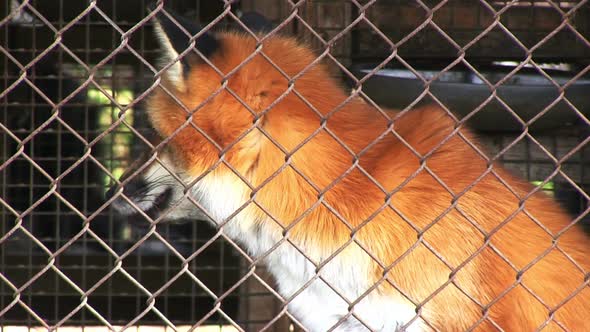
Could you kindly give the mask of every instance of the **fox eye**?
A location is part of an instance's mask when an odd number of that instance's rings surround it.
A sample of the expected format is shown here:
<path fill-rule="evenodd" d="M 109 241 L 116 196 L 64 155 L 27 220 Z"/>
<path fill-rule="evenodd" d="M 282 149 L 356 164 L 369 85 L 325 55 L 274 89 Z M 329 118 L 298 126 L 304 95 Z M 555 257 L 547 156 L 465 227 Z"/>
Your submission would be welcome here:
<path fill-rule="evenodd" d="M 264 97 L 268 96 L 268 91 L 261 91 L 259 94 L 260 97 Z"/>

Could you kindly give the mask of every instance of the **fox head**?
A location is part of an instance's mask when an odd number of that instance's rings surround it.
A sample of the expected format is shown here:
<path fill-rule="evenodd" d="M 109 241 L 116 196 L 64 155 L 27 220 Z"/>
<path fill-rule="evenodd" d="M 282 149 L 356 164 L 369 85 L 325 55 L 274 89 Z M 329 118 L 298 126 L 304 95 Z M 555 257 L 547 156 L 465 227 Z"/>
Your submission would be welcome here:
<path fill-rule="evenodd" d="M 211 189 L 236 194 L 235 201 L 247 201 L 249 195 L 283 165 L 293 151 L 320 127 L 321 117 L 346 99 L 329 75 L 315 53 L 291 38 L 259 31 L 255 35 L 249 32 L 213 32 L 203 30 L 195 23 L 175 14 L 160 9 L 155 16 L 155 32 L 164 54 L 162 70 L 155 76 L 155 87 L 146 102 L 149 120 L 160 138 L 157 148 L 131 168 L 107 194 L 116 210 L 125 215 L 143 213 L 159 216 L 166 211 L 165 219 L 205 217 L 215 219 L 227 218 L 233 208 L 240 208 L 238 203 L 213 211 L 199 212 Z M 270 26 L 255 14 L 241 19 L 245 25 L 267 32 Z M 322 91 L 339 91 L 326 96 Z"/>

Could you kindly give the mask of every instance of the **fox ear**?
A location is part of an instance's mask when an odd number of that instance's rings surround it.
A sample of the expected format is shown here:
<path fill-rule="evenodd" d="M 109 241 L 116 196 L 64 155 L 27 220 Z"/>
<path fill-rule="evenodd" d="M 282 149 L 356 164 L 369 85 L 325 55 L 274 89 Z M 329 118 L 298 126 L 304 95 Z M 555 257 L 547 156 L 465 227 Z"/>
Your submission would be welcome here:
<path fill-rule="evenodd" d="M 155 32 L 164 53 L 164 60 L 166 65 L 174 62 L 169 68 L 166 73 L 166 77 L 180 90 L 184 91 L 186 89 L 185 82 L 185 78 L 189 71 L 192 62 L 190 60 L 199 56 L 192 51 L 178 57 L 191 47 L 191 41 L 202 29 L 200 25 L 169 10 L 164 10 L 162 7 L 155 16 Z M 219 41 L 210 32 L 203 32 L 195 41 L 194 47 L 204 56 L 208 57 L 217 51 L 220 45 Z M 155 4 L 152 4 L 150 10 L 156 10 Z"/>

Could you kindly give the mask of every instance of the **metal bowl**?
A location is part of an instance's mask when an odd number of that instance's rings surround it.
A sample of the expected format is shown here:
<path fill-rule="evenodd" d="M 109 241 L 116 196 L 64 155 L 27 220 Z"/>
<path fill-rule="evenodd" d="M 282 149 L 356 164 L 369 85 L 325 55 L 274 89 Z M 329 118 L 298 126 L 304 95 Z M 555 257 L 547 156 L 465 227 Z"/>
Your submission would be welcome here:
<path fill-rule="evenodd" d="M 535 69 L 523 68 L 496 89 L 497 96 L 526 123 L 554 102 L 559 96 L 559 89 Z M 492 89 L 477 75 L 469 69 L 454 68 L 442 74 L 429 85 L 431 93 L 460 118 L 470 113 L 483 103 L 492 95 Z M 363 91 L 373 100 L 380 105 L 396 108 L 404 108 L 414 101 L 425 89 L 424 83 L 407 69 L 380 69 L 363 84 Z M 469 120 L 470 126 L 483 131 L 521 131 L 523 126 L 500 101 L 494 98 Z M 577 113 L 563 99 L 550 107 L 549 111 L 529 125 L 532 130 L 539 130 L 574 125 L 582 121 Z M 565 97 L 583 114 L 590 114 L 590 78 L 582 77 L 574 81 L 565 91 Z M 493 66 L 480 71 L 481 75 L 494 84 L 506 76 L 512 68 L 504 66 Z M 553 80 L 561 86 L 571 80 L 574 74 L 570 72 L 559 70 L 546 70 Z M 375 67 L 369 65 L 361 65 L 351 68 L 356 77 L 363 77 Z M 440 71 L 426 70 L 417 70 L 420 75 L 428 80 L 435 76 Z M 425 98 L 424 102 L 433 102 L 432 98 Z"/>

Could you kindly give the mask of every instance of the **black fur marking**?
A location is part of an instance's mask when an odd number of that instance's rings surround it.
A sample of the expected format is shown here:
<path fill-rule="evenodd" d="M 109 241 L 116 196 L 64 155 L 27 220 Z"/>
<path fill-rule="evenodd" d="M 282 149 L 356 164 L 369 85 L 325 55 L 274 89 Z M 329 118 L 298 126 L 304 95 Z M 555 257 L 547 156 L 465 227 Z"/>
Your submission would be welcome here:
<path fill-rule="evenodd" d="M 266 17 L 261 14 L 257 12 L 246 12 L 240 17 L 240 21 L 245 25 L 253 32 L 270 32 L 274 28 L 272 24 Z"/>
<path fill-rule="evenodd" d="M 190 47 L 190 38 L 200 32 L 202 28 L 200 25 L 166 8 L 167 16 L 162 9 L 155 16 L 175 51 L 180 54 Z M 220 47 L 219 41 L 209 32 L 205 32 L 196 39 L 195 48 L 205 56 L 208 57 L 215 53 Z M 190 36 L 187 35 L 178 25 L 182 26 Z M 156 8 L 154 4 L 150 8 L 152 11 Z M 170 15 L 177 23 L 173 22 L 169 17 Z M 188 65 L 187 61 L 183 61 L 183 65 Z"/>

